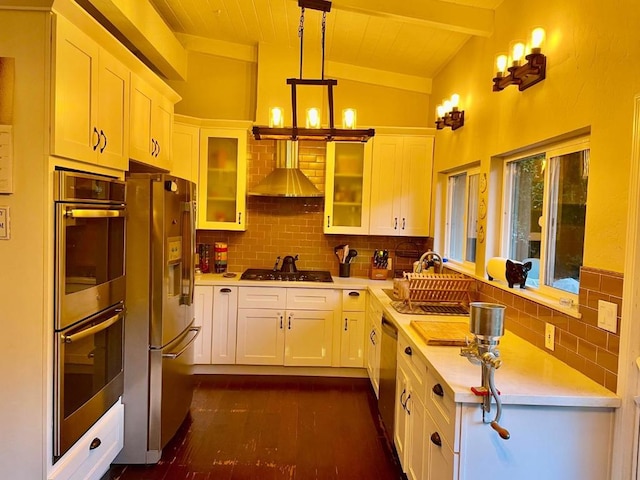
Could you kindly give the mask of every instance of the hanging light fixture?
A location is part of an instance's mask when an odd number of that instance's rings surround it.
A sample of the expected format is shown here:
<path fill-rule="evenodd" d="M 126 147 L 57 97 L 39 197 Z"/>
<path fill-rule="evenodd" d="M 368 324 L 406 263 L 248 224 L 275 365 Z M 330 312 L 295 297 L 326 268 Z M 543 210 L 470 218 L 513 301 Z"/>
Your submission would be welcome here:
<path fill-rule="evenodd" d="M 281 140 L 313 140 L 336 141 L 358 141 L 365 142 L 375 135 L 375 129 L 355 129 L 355 110 L 351 109 L 352 113 L 348 115 L 349 119 L 343 115 L 343 128 L 336 128 L 334 120 L 333 89 L 337 84 L 337 79 L 324 79 L 324 63 L 326 15 L 331 10 L 331 2 L 326 0 L 298 0 L 298 5 L 301 9 L 300 24 L 298 30 L 300 41 L 300 69 L 299 78 L 286 78 L 286 83 L 291 86 L 292 112 L 292 125 L 288 127 L 279 125 L 270 120 L 270 126 L 253 126 L 253 133 L 256 140 L 270 139 Z M 322 71 L 320 79 L 304 79 L 302 73 L 304 18 L 306 8 L 322 11 Z M 323 128 L 320 124 L 319 109 L 314 112 L 307 111 L 306 128 L 298 127 L 297 102 L 297 86 L 315 86 L 327 88 L 328 106 L 328 128 Z M 269 118 L 273 118 L 273 109 Z M 280 116 L 283 110 L 279 110 Z"/>

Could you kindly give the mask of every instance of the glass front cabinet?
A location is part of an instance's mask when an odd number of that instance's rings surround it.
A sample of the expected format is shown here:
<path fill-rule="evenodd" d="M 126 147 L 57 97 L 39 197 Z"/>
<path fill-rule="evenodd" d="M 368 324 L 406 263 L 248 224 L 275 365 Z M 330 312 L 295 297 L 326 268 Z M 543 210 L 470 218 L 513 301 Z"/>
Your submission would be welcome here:
<path fill-rule="evenodd" d="M 198 228 L 202 229 L 246 231 L 246 191 L 247 169 L 247 137 L 248 133 L 246 129 L 202 128 L 200 138 L 200 169 L 198 189 Z"/>
<path fill-rule="evenodd" d="M 369 211 L 371 176 L 372 150 L 371 142 L 364 143 L 356 142 L 328 142 L 326 154 L 326 170 L 324 232 L 339 234 L 369 234 Z"/>

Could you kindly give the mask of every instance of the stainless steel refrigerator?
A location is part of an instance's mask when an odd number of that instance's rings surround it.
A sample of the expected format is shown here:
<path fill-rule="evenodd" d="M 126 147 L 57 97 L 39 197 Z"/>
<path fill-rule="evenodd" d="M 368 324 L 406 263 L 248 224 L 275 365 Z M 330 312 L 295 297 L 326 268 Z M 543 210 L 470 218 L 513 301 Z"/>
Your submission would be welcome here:
<path fill-rule="evenodd" d="M 193 343 L 201 328 L 194 325 L 193 290 L 194 283 L 195 215 L 195 186 L 191 182 L 164 174 L 150 174 L 134 173 L 127 177 L 126 306 L 124 368 L 124 396 L 125 414 L 124 447 L 114 463 L 150 464 L 159 462 L 162 451 L 187 416 L 193 393 L 191 366 L 193 362 Z"/>

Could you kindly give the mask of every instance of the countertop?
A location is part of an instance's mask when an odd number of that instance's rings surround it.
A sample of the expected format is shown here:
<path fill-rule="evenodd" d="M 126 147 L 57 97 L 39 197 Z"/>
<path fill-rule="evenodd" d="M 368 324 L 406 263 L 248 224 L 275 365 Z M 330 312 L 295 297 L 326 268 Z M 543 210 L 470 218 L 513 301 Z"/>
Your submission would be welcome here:
<path fill-rule="evenodd" d="M 498 347 L 503 364 L 495 373 L 496 388 L 500 391 L 503 404 L 615 408 L 621 406 L 621 398 L 581 373 L 549 354 L 506 330 Z M 428 321 L 452 321 L 468 323 L 468 316 L 411 315 L 398 313 L 390 304 L 391 300 L 384 290 L 392 287 L 392 280 L 384 281 L 358 277 L 333 277 L 334 283 L 317 282 L 239 281 L 240 272 L 234 278 L 226 278 L 219 274 L 196 274 L 196 285 L 260 286 L 349 289 L 366 289 L 380 301 L 388 319 L 392 320 L 409 340 L 431 368 L 437 372 L 452 391 L 456 402 L 471 403 L 480 403 L 480 399 L 471 392 L 470 387 L 481 385 L 481 367 L 470 363 L 467 358 L 460 356 L 460 347 L 442 346 L 428 346 L 410 325 L 411 320 Z"/>

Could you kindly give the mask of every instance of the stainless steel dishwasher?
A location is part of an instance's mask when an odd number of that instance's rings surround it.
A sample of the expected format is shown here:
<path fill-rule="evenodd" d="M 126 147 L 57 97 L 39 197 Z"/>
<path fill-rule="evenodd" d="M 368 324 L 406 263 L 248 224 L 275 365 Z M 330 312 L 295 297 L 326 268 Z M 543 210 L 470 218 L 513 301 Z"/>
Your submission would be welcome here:
<path fill-rule="evenodd" d="M 382 315 L 382 331 L 380 369 L 380 376 L 378 406 L 387 439 L 392 446 L 393 442 L 394 420 L 395 413 L 396 381 L 396 369 L 397 361 L 396 356 L 398 333 L 397 327 Z"/>

